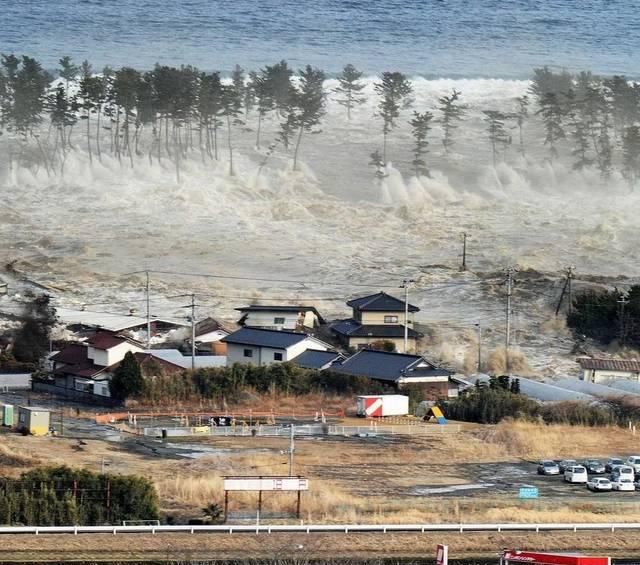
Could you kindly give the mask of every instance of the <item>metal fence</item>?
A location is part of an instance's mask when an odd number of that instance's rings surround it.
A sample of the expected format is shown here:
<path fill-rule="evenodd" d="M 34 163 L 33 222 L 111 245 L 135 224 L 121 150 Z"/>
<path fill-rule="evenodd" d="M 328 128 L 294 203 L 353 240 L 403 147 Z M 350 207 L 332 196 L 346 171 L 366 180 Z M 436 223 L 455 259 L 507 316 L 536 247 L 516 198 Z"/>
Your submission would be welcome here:
<path fill-rule="evenodd" d="M 86 526 L 12 527 L 0 527 L 0 534 L 33 534 L 37 535 L 54 534 L 130 534 L 195 533 L 228 534 L 238 533 L 267 534 L 282 532 L 311 534 L 309 533 L 395 533 L 399 532 L 412 533 L 448 532 L 461 534 L 476 532 L 546 532 L 617 531 L 640 530 L 640 523 L 575 523 L 520 524 L 516 523 L 490 524 L 391 524 L 387 525 L 373 524 L 327 525 L 322 524 L 296 525 L 169 525 Z"/>
<path fill-rule="evenodd" d="M 455 433 L 460 432 L 460 426 L 456 424 L 436 425 L 400 425 L 383 426 L 379 425 L 353 426 L 319 424 L 294 426 L 295 437 L 312 436 L 323 436 L 369 437 L 382 436 L 407 435 L 430 436 Z M 261 425 L 252 427 L 248 426 L 203 426 L 181 427 L 148 427 L 142 428 L 143 435 L 155 437 L 206 436 L 250 436 L 273 437 L 290 437 L 291 430 L 289 426 Z"/>

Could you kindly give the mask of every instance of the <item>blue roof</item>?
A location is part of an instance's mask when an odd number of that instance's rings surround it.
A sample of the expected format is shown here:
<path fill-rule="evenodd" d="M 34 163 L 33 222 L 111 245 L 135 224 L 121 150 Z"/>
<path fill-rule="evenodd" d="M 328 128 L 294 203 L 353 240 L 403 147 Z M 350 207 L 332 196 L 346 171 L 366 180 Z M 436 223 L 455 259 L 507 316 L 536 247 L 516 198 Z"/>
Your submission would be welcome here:
<path fill-rule="evenodd" d="M 322 369 L 326 367 L 337 360 L 341 360 L 345 358 L 339 353 L 335 351 L 306 350 L 306 351 L 294 358 L 292 362 L 303 368 L 316 369 Z"/>
<path fill-rule="evenodd" d="M 389 381 L 395 381 L 401 378 L 420 377 L 433 377 L 450 376 L 451 372 L 445 369 L 437 368 L 421 356 L 415 355 L 380 351 L 376 350 L 364 349 L 345 360 L 342 364 L 333 366 L 332 370 L 341 373 L 369 377 L 373 379 Z"/>
<path fill-rule="evenodd" d="M 237 331 L 221 339 L 221 342 L 279 349 L 285 349 L 302 341 L 310 337 L 304 333 L 280 330 L 261 329 L 249 327 L 243 327 Z"/>
<path fill-rule="evenodd" d="M 402 338 L 404 335 L 404 325 L 398 324 L 390 325 L 379 324 L 375 325 L 367 324 L 364 325 L 352 319 L 338 321 L 331 326 L 331 330 L 339 334 L 351 337 L 365 337 L 388 338 Z M 421 337 L 423 335 L 408 327 L 408 337 L 413 338 Z"/>
<path fill-rule="evenodd" d="M 405 308 L 405 302 L 384 292 L 380 292 L 375 294 L 348 301 L 347 305 L 359 311 L 381 311 L 404 312 Z M 408 308 L 409 312 L 417 312 L 421 309 L 409 303 Z"/>

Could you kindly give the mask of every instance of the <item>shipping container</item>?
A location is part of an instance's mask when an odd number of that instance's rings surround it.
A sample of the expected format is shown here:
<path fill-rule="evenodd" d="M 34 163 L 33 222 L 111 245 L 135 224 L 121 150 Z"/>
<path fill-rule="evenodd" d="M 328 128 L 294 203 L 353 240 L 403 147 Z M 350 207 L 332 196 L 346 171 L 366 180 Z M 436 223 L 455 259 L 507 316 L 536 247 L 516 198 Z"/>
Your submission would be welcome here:
<path fill-rule="evenodd" d="M 409 400 L 408 396 L 400 395 L 366 395 L 357 397 L 357 415 L 361 417 L 369 417 L 406 416 L 409 412 Z"/>
<path fill-rule="evenodd" d="M 2 414 L 2 418 L 1 420 L 2 426 L 13 427 L 14 423 L 14 406 L 9 404 L 4 404 L 0 406 Z"/>

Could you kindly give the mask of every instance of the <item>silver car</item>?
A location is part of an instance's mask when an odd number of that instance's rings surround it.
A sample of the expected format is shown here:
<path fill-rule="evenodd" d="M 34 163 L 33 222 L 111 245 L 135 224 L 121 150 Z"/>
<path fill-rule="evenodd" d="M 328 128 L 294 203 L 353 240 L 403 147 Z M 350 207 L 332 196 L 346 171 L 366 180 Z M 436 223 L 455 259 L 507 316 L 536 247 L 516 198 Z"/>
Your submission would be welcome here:
<path fill-rule="evenodd" d="M 558 465 L 555 461 L 549 460 L 542 460 L 539 464 L 537 468 L 537 473 L 541 475 L 560 475 L 560 469 Z"/>

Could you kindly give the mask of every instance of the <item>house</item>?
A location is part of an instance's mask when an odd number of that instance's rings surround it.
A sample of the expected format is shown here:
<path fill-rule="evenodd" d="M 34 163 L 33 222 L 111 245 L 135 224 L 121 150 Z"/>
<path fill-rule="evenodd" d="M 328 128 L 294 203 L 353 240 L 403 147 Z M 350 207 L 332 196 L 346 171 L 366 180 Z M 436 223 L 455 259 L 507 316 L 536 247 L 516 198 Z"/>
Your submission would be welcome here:
<path fill-rule="evenodd" d="M 68 327 L 71 331 L 80 333 L 90 331 L 103 330 L 118 333 L 125 332 L 140 339 L 146 339 L 147 329 L 147 318 L 131 314 L 118 314 L 57 307 L 56 315 L 60 321 Z M 152 336 L 161 335 L 167 335 L 181 328 L 185 328 L 189 325 L 183 321 L 161 318 L 154 316 L 150 320 Z"/>
<path fill-rule="evenodd" d="M 640 381 L 640 361 L 636 360 L 618 359 L 606 359 L 581 357 L 576 360 L 580 364 L 582 371 L 581 379 L 588 382 L 597 383 L 607 382 L 613 379 L 625 379 L 635 381 Z"/>
<path fill-rule="evenodd" d="M 151 373 L 159 368 L 169 373 L 182 371 L 182 367 L 159 358 L 144 350 L 141 344 L 125 336 L 111 332 L 100 331 L 85 342 L 71 344 L 61 350 L 50 358 L 53 384 L 55 389 L 47 388 L 48 392 L 59 392 L 68 396 L 73 396 L 73 392 L 93 395 L 103 397 L 110 397 L 109 383 L 114 371 L 128 352 L 133 353 L 141 368 L 143 375 L 146 367 Z M 67 395 L 65 391 L 70 391 Z"/>
<path fill-rule="evenodd" d="M 220 340 L 233 333 L 218 321 L 210 317 L 208 317 L 196 323 L 195 330 L 195 334 L 196 348 L 201 352 L 206 352 L 210 355 L 222 356 L 226 355 L 226 345 Z"/>
<path fill-rule="evenodd" d="M 408 385 L 418 384 L 424 388 L 428 396 L 433 399 L 457 396 L 461 385 L 453 376 L 451 371 L 437 367 L 422 356 L 407 354 L 367 349 L 363 349 L 345 360 L 340 364 L 334 364 L 330 370 L 342 374 L 365 377 L 398 388 Z"/>
<path fill-rule="evenodd" d="M 281 362 L 290 361 L 309 349 L 323 351 L 330 349 L 329 345 L 305 333 L 291 331 L 244 327 L 221 340 L 227 344 L 227 365 L 229 366 L 235 363 L 241 363 L 261 366 L 275 362 Z"/>
<path fill-rule="evenodd" d="M 184 355 L 179 349 L 152 349 L 144 352 L 150 354 L 154 357 L 158 358 L 183 368 L 184 369 L 191 369 L 192 365 L 192 360 L 191 355 Z M 225 367 L 227 359 L 225 355 L 203 355 L 197 354 L 194 358 L 194 365 L 196 369 L 203 368 Z"/>
<path fill-rule="evenodd" d="M 309 306 L 293 305 L 295 306 L 251 305 L 246 307 L 235 308 L 243 314 L 237 323 L 241 326 L 268 329 L 298 331 L 313 330 L 326 322 L 320 315 L 314 306 Z"/>
<path fill-rule="evenodd" d="M 414 313 L 421 309 L 411 304 L 407 305 L 408 316 L 405 321 L 405 302 L 384 292 L 380 292 L 375 294 L 355 299 L 346 303 L 352 310 L 352 318 L 339 321 L 331 325 L 331 330 L 345 347 L 353 349 L 361 349 L 369 346 L 377 342 L 391 342 L 397 351 L 405 353 L 404 338 L 406 324 L 407 328 L 407 352 L 415 352 L 417 339 L 423 335 L 413 330 L 414 318 Z"/>
<path fill-rule="evenodd" d="M 323 370 L 331 368 L 335 363 L 340 363 L 345 360 L 344 355 L 332 350 L 324 351 L 309 349 L 293 359 L 293 363 L 302 368 L 310 369 Z"/>

